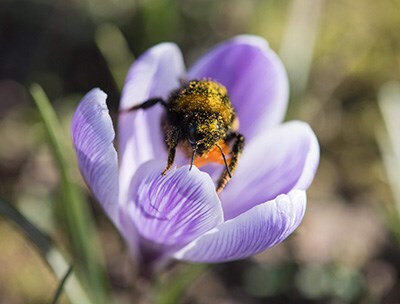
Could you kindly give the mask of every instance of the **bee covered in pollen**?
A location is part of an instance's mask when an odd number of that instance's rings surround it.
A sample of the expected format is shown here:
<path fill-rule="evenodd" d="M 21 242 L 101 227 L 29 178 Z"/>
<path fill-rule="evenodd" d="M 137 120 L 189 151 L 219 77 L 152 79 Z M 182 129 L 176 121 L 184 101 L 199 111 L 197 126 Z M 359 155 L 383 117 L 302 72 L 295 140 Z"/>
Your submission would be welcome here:
<path fill-rule="evenodd" d="M 228 182 L 237 167 L 239 158 L 244 148 L 244 136 L 237 132 L 238 122 L 235 111 L 229 98 L 226 88 L 222 85 L 215 81 L 207 80 L 193 80 L 184 84 L 170 95 L 167 101 L 160 98 L 152 98 L 123 112 L 128 112 L 140 109 L 146 109 L 160 103 L 166 110 L 164 125 L 166 143 L 168 147 L 168 158 L 167 165 L 161 175 L 165 175 L 174 163 L 176 149 L 180 147 L 191 160 L 191 168 L 193 164 L 200 167 L 210 162 L 214 162 L 226 165 L 217 183 L 217 193 L 221 192 Z M 229 154 L 228 159 L 225 154 Z"/>

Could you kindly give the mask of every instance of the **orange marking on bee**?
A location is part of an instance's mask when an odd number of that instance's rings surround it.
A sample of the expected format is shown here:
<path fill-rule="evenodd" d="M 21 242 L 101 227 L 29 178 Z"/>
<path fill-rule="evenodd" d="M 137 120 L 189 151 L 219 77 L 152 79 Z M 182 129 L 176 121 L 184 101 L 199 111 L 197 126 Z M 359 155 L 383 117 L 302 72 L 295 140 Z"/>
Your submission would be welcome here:
<path fill-rule="evenodd" d="M 196 156 L 196 157 L 194 161 L 194 165 L 199 168 L 209 163 L 217 163 L 223 165 L 224 165 L 224 161 L 220 151 L 217 146 L 215 146 L 207 153 L 201 156 Z M 229 165 L 230 161 L 230 150 L 227 144 L 222 140 L 220 140 L 217 144 L 221 147 L 224 154 L 227 159 L 227 162 Z"/>

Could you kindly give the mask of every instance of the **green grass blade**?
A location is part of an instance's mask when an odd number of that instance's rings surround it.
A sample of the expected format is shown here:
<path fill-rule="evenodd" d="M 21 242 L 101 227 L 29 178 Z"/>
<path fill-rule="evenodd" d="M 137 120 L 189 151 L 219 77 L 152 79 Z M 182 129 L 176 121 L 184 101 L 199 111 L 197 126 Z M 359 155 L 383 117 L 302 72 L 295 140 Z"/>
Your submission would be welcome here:
<path fill-rule="evenodd" d="M 80 189 L 73 180 L 66 153 L 65 140 L 61 127 L 54 111 L 47 97 L 42 88 L 38 84 L 33 84 L 30 90 L 39 112 L 49 139 L 49 143 L 52 149 L 55 160 L 59 169 L 62 195 L 64 200 L 62 204 L 68 227 L 76 265 L 79 272 L 84 276 L 93 297 L 97 303 L 108 303 L 106 278 L 102 262 L 101 252 L 98 238 L 96 234 L 93 219 L 89 210 L 88 206 Z"/>
<path fill-rule="evenodd" d="M 377 138 L 388 180 L 389 185 L 391 188 L 393 196 L 393 200 L 384 205 L 383 211 L 384 210 L 387 224 L 399 245 L 400 245 L 400 140 L 398 134 L 398 118 L 400 114 L 400 107 L 399 103 L 400 97 L 400 82 L 390 82 L 385 84 L 380 88 L 378 96 L 378 103 L 383 120 L 384 126 L 379 129 L 377 127 Z"/>
<path fill-rule="evenodd" d="M 68 263 L 63 254 L 59 251 L 50 237 L 38 229 L 27 219 L 12 205 L 4 200 L 0 198 L 0 215 L 1 215 L 14 222 L 37 247 L 45 261 L 58 279 L 62 279 L 66 270 L 68 267 Z M 93 304 L 84 289 L 75 275 L 71 273 L 69 281 L 65 283 L 65 292 L 71 303 L 76 304 Z"/>
<path fill-rule="evenodd" d="M 118 88 L 121 92 L 124 82 L 124 80 L 128 71 L 129 67 L 132 63 L 134 59 L 133 55 L 130 51 L 127 42 L 119 28 L 114 25 L 110 23 L 106 23 L 99 26 L 96 30 L 95 37 L 95 41 L 98 48 L 106 61 L 111 73 Z"/>
<path fill-rule="evenodd" d="M 60 283 L 58 287 L 51 303 L 54 304 L 56 304 L 58 301 L 61 295 L 64 288 L 64 286 L 68 278 L 71 274 L 73 269 L 73 265 L 71 265 L 68 269 L 66 273 L 60 282 Z"/>

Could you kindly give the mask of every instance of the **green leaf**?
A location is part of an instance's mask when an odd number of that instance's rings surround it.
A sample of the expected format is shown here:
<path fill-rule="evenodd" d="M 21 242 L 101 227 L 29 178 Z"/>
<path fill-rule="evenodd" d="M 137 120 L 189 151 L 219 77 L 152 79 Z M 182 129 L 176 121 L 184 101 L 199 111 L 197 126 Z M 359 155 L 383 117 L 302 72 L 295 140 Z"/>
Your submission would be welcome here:
<path fill-rule="evenodd" d="M 53 240 L 49 236 L 38 229 L 27 219 L 11 204 L 0 198 L 0 214 L 14 222 L 37 247 L 45 261 L 58 279 L 61 279 L 66 276 L 64 274 L 68 268 L 68 263 L 64 256 L 54 244 Z M 72 273 L 69 280 L 65 284 L 65 288 L 66 294 L 72 304 L 93 304 L 77 277 Z"/>
<path fill-rule="evenodd" d="M 98 237 L 96 233 L 93 219 L 84 196 L 79 187 L 75 184 L 70 171 L 70 166 L 66 152 L 68 150 L 65 146 L 66 141 L 59 122 L 53 109 L 43 89 L 39 85 L 33 84 L 30 90 L 39 112 L 49 139 L 49 143 L 52 149 L 54 157 L 58 167 L 60 175 L 61 189 L 63 199 L 62 206 L 66 218 L 74 256 L 76 260 L 74 263 L 83 275 L 90 291 L 97 303 L 109 303 L 109 299 L 107 293 L 107 284 Z"/>

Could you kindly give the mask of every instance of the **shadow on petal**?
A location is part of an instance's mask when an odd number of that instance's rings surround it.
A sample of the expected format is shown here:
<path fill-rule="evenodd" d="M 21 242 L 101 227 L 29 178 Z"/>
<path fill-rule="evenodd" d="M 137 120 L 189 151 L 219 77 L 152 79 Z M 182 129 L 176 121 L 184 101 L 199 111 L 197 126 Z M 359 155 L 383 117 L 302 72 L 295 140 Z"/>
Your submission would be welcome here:
<path fill-rule="evenodd" d="M 161 119 L 164 110 L 159 104 L 149 109 L 119 114 L 118 131 L 119 151 L 121 164 L 120 171 L 120 199 L 121 203 L 125 203 L 127 199 L 128 190 L 132 178 L 135 172 L 141 164 L 151 159 L 166 159 L 167 155 L 163 132 L 161 124 Z M 120 107 L 121 110 L 127 109 L 152 97 L 158 97 L 167 98 L 171 91 L 179 86 L 179 80 L 185 73 L 185 69 L 181 52 L 175 44 L 171 43 L 161 43 L 148 50 L 135 61 L 130 69 L 123 89 Z"/>

